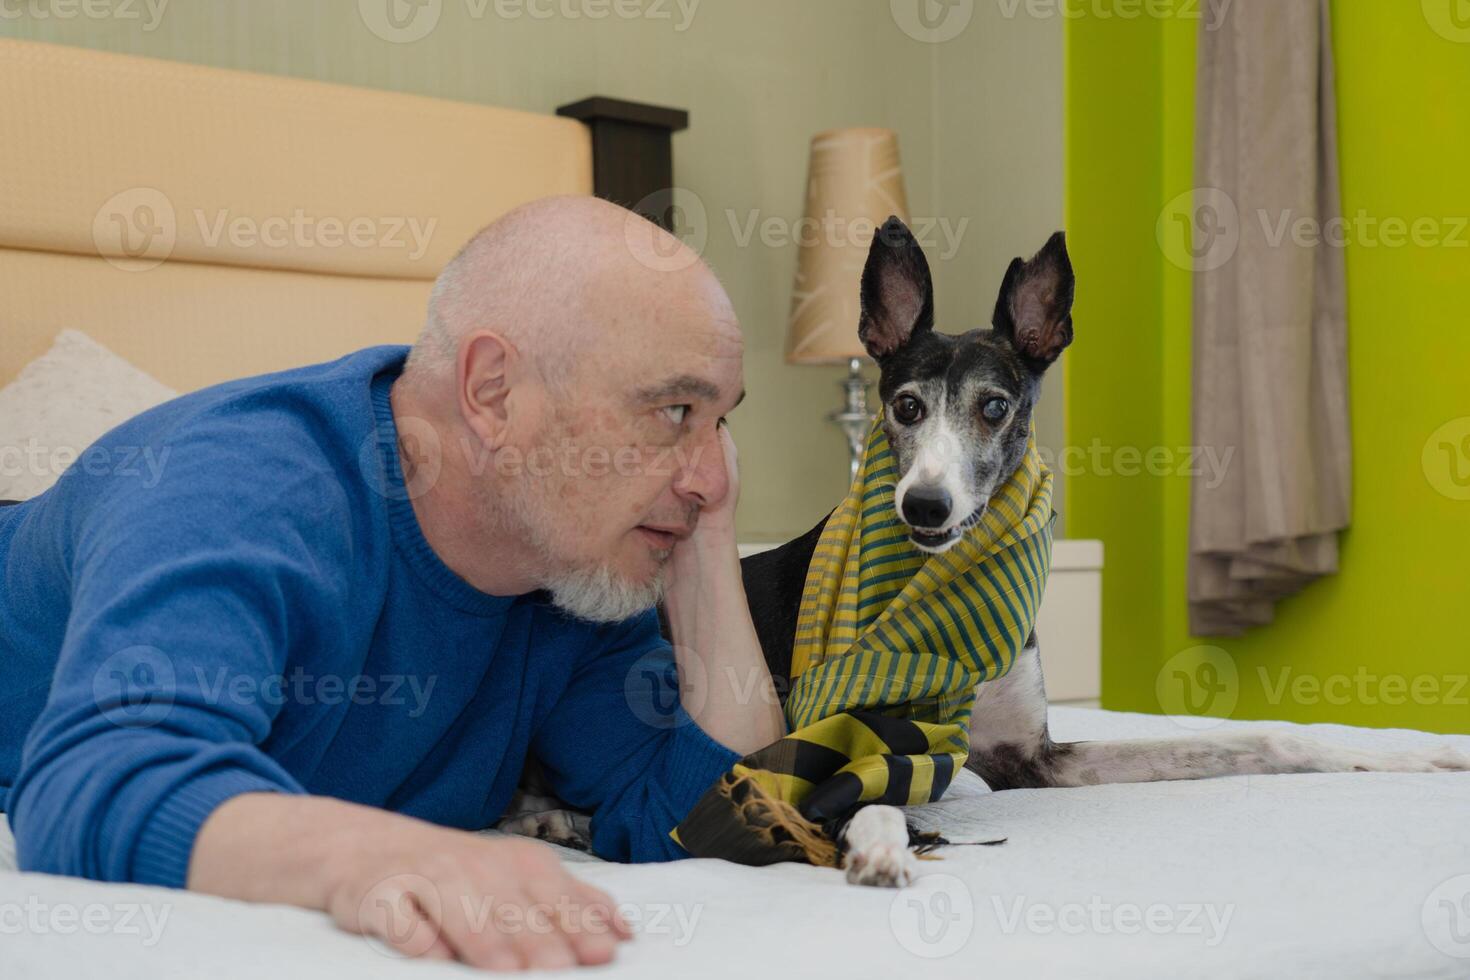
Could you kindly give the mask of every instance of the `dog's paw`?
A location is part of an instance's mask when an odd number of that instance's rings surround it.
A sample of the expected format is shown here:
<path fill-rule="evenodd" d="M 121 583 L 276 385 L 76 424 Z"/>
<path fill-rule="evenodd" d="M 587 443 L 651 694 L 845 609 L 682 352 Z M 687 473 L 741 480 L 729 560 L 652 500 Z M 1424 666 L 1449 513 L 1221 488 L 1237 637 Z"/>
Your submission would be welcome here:
<path fill-rule="evenodd" d="M 912 883 L 918 875 L 918 860 L 907 847 L 885 843 L 877 845 L 865 852 L 849 853 L 845 860 L 846 880 L 852 884 L 893 888 L 902 888 Z"/>
<path fill-rule="evenodd" d="M 1460 750 L 1453 746 L 1446 744 L 1431 750 L 1429 760 L 1438 772 L 1455 772 L 1470 771 L 1470 753 Z"/>
<path fill-rule="evenodd" d="M 496 824 L 496 829 L 502 832 L 536 839 L 582 851 L 591 851 L 590 815 L 578 811 L 549 807 L 561 801 L 519 793 L 513 801 L 514 810 Z"/>
<path fill-rule="evenodd" d="M 861 808 L 847 824 L 843 836 L 846 847 L 843 863 L 848 883 L 881 887 L 905 887 L 917 876 L 917 859 L 909 847 L 909 831 L 902 811 L 892 806 L 875 805 Z"/>

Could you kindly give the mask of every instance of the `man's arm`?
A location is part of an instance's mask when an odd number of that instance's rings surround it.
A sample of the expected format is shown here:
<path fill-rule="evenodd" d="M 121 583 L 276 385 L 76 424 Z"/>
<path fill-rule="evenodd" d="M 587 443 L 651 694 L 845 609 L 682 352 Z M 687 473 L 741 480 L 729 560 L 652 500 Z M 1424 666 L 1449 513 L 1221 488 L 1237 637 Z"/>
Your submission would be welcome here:
<path fill-rule="evenodd" d="M 31 730 L 8 802 L 22 870 L 182 887 L 249 901 L 290 904 L 329 912 L 345 929 L 373 934 L 409 954 L 449 957 L 492 969 L 606 962 L 628 932 L 603 893 L 571 879 L 547 847 L 531 841 L 494 842 L 370 808 L 308 795 L 261 747 L 277 717 L 277 698 L 260 696 L 285 669 L 291 648 L 334 649 L 348 625 L 338 620 L 350 590 L 338 576 L 353 567 L 346 515 L 354 512 L 339 483 L 303 473 L 304 452 L 275 454 L 247 430 L 177 438 L 157 487 L 73 473 L 48 502 L 47 534 L 75 535 L 70 615 L 46 707 Z M 250 481 L 272 488 L 272 503 L 264 507 Z M 357 666 L 323 662 L 318 669 L 350 674 Z M 496 913 L 515 915 L 511 929 Z"/>
<path fill-rule="evenodd" d="M 665 576 L 665 607 L 679 670 L 685 708 L 702 729 L 725 745 L 745 755 L 758 750 L 786 735 L 785 719 L 751 617 L 741 575 L 734 520 L 738 494 L 738 470 L 734 444 L 727 426 L 720 424 L 719 434 L 729 481 L 727 497 L 701 512 L 694 534 L 676 546 Z"/>

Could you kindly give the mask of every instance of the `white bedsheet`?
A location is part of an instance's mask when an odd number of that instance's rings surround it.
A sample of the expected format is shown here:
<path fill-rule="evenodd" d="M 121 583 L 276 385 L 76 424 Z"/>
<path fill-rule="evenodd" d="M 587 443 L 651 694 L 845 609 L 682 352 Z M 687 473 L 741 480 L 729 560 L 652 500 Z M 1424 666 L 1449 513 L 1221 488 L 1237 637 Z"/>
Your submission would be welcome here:
<path fill-rule="evenodd" d="M 757 870 L 701 859 L 654 867 L 578 862 L 576 873 L 606 889 L 641 919 L 640 934 L 600 976 L 922 978 L 1083 977 L 1470 977 L 1470 775 L 1299 775 L 991 794 L 967 773 L 943 802 L 915 812 L 951 836 L 1006 834 L 1003 846 L 945 849 L 916 886 L 900 891 L 850 887 L 838 872 L 791 865 Z M 337 932 L 322 915 L 281 907 L 250 906 L 197 895 L 0 871 L 0 977 L 225 978 L 282 979 L 471 976 L 462 966 L 397 961 L 360 938 Z M 1061 740 L 1178 734 L 1167 718 L 1054 707 L 1053 732 Z M 1470 738 L 1313 725 L 1316 735 L 1382 749 L 1450 740 L 1470 749 Z M 0 827 L 0 861 L 9 850 Z"/>

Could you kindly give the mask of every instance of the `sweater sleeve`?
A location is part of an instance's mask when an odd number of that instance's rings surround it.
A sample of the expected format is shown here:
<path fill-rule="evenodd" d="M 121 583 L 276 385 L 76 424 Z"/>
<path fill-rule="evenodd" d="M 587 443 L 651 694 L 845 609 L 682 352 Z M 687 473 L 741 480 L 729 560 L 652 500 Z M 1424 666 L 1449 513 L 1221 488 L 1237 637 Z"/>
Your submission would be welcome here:
<path fill-rule="evenodd" d="M 659 633 L 656 615 L 652 611 L 620 626 L 583 661 L 559 702 L 538 728 L 532 747 L 559 797 L 574 806 L 592 811 L 593 850 L 603 858 L 627 862 L 667 861 L 689 856 L 668 836 L 704 792 L 740 758 L 739 754 L 719 743 L 702 730 L 680 703 L 677 669 L 672 650 Z"/>
<path fill-rule="evenodd" d="M 331 513 L 340 502 L 321 481 L 321 465 L 279 437 L 269 452 L 259 453 L 259 435 L 229 430 L 175 440 L 162 478 L 155 486 L 128 479 L 68 474 L 48 502 L 57 536 L 71 539 L 70 610 L 48 701 L 26 740 L 9 804 L 21 870 L 183 888 L 195 837 L 207 817 L 227 799 L 252 791 L 302 793 L 296 781 L 260 749 L 281 706 L 268 685 L 285 670 L 288 646 L 327 641 L 326 611 L 342 608 L 342 589 L 330 569 L 346 567 Z"/>

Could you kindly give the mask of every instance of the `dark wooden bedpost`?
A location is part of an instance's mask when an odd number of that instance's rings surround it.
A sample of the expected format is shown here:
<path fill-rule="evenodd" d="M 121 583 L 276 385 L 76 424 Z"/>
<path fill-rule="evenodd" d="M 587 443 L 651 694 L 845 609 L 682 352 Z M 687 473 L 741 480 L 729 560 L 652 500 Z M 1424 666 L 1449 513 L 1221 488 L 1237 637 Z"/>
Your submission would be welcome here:
<path fill-rule="evenodd" d="M 556 114 L 583 121 L 592 132 L 594 192 L 597 196 L 635 210 L 666 229 L 673 230 L 672 192 L 673 178 L 672 134 L 688 127 L 689 113 L 684 110 L 632 102 L 598 96 L 559 107 Z"/>

